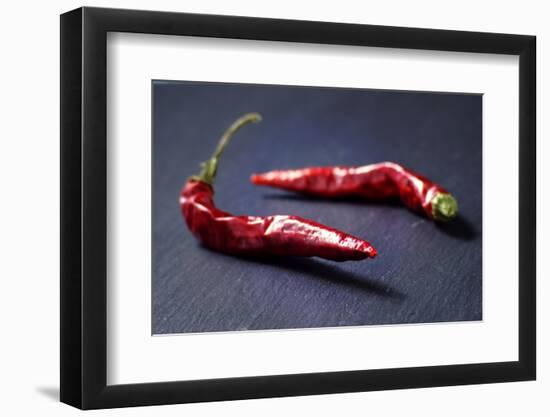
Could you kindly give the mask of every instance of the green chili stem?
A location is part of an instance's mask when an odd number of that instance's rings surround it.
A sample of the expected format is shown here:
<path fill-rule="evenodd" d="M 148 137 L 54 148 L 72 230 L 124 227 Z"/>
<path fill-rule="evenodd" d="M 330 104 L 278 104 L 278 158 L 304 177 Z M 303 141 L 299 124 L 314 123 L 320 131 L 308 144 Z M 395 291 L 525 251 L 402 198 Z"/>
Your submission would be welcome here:
<path fill-rule="evenodd" d="M 222 136 L 211 158 L 200 164 L 202 168 L 200 174 L 192 177 L 192 178 L 212 185 L 213 182 L 216 175 L 219 160 L 229 142 L 238 130 L 247 124 L 260 122 L 263 119 L 259 113 L 247 113 L 236 120 L 229 126 Z"/>
<path fill-rule="evenodd" d="M 437 193 L 431 201 L 433 217 L 437 220 L 446 221 L 450 220 L 456 216 L 458 212 L 458 205 L 456 200 L 451 194 L 443 193 Z"/>

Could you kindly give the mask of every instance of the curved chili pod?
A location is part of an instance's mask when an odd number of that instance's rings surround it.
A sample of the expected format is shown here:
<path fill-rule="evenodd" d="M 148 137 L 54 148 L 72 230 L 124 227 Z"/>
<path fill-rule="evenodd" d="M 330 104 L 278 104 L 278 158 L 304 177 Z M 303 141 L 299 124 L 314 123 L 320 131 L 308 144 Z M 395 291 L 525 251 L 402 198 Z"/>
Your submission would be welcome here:
<path fill-rule="evenodd" d="M 316 167 L 288 170 L 279 170 L 251 176 L 251 182 L 257 185 L 269 186 L 326 198 L 357 197 L 373 200 L 381 200 L 397 196 L 410 209 L 423 213 L 430 218 L 437 220 L 446 221 L 455 217 L 458 211 L 458 206 L 456 200 L 448 191 L 421 175 L 401 165 L 391 162 L 384 162 L 360 167 L 337 166 L 333 167 Z"/>
<path fill-rule="evenodd" d="M 297 256 L 310 257 L 315 256 L 336 261 L 359 260 L 376 257 L 376 251 L 370 243 L 348 234 L 312 221 L 295 216 L 277 215 L 261 217 L 257 216 L 234 216 L 215 207 L 213 198 L 214 192 L 212 185 L 217 169 L 219 158 L 232 135 L 241 127 L 250 122 L 257 122 L 261 120 L 260 115 L 254 113 L 243 116 L 230 126 L 223 136 L 212 158 L 203 164 L 201 173 L 189 179 L 181 191 L 180 198 L 181 211 L 188 227 L 195 237 L 205 245 L 215 250 L 229 254 L 245 256 L 263 256 L 267 255 L 284 256 Z"/>

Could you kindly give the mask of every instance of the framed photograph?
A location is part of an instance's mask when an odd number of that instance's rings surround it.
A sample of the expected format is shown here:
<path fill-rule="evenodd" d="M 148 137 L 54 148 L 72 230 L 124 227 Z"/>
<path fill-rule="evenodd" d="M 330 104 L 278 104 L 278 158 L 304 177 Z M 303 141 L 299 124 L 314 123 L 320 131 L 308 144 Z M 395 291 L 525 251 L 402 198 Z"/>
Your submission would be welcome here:
<path fill-rule="evenodd" d="M 85 409 L 533 380 L 536 374 L 535 255 L 536 240 L 535 37 L 530 36 L 240 17 L 93 8 L 84 7 L 61 15 L 61 401 Z"/>

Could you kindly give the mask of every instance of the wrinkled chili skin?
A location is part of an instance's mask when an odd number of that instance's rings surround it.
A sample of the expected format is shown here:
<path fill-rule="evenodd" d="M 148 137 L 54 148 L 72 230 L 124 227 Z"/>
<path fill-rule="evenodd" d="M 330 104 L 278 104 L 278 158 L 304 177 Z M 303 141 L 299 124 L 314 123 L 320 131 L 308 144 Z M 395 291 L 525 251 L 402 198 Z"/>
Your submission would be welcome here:
<path fill-rule="evenodd" d="M 430 218 L 435 218 L 432 203 L 437 195 L 450 195 L 447 190 L 431 181 L 427 178 L 411 170 L 393 162 L 385 162 L 359 167 L 336 166 L 332 167 L 314 167 L 291 170 L 279 170 L 251 176 L 251 180 L 254 184 L 274 187 L 316 196 L 330 198 L 359 197 L 371 200 L 381 200 L 397 197 L 409 208 L 415 211 L 424 213 Z"/>
<path fill-rule="evenodd" d="M 300 217 L 279 215 L 261 217 L 255 216 L 234 216 L 215 207 L 213 199 L 214 189 L 205 182 L 190 178 L 182 189 L 180 197 L 180 204 L 183 216 L 189 229 L 197 239 L 209 248 L 232 255 L 247 256 L 299 256 L 310 257 L 315 256 L 335 261 L 359 260 L 376 257 L 376 250 L 367 242 L 340 231 Z"/>

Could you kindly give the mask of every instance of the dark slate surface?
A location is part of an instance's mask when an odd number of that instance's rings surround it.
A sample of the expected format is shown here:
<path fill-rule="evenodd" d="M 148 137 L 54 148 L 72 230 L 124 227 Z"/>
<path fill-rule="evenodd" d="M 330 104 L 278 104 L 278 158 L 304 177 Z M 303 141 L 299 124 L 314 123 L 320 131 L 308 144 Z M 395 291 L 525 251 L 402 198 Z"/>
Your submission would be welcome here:
<path fill-rule="evenodd" d="M 482 211 L 481 95 L 394 92 L 390 91 L 154 81 L 153 86 L 154 113 L 153 328 L 153 334 L 198 332 L 478 320 L 482 319 L 481 233 Z M 187 229 L 179 211 L 178 194 L 187 177 L 197 172 L 199 162 L 209 157 L 223 131 L 237 116 L 250 111 L 260 112 L 265 118 L 261 124 L 246 126 L 235 138 L 223 157 L 216 182 L 216 203 L 222 209 L 239 215 L 293 214 L 313 219 L 369 240 L 378 249 L 379 257 L 370 261 L 338 263 L 316 259 L 296 258 L 249 260 L 216 253 L 201 247 Z M 250 173 L 274 169 L 321 165 L 362 165 L 386 160 L 400 162 L 426 175 L 450 190 L 458 200 L 462 215 L 452 224 L 438 225 L 398 205 L 310 199 L 275 190 L 253 187 L 249 182 Z"/>

